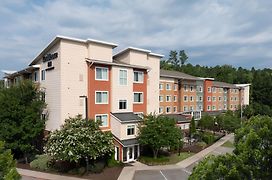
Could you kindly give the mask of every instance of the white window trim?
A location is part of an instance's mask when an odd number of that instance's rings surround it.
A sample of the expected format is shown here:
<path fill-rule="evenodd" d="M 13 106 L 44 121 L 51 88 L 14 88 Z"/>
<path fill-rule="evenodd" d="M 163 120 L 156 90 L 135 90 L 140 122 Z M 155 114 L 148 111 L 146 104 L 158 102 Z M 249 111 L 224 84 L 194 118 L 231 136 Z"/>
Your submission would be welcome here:
<path fill-rule="evenodd" d="M 190 96 L 190 102 L 194 102 L 194 97 L 192 96 Z M 192 99 L 191 100 L 191 98 L 192 98 Z"/>
<path fill-rule="evenodd" d="M 163 95 L 159 95 L 159 103 L 160 102 L 164 102 L 164 96 Z M 162 101 L 160 98 L 160 97 L 162 97 Z"/>
<path fill-rule="evenodd" d="M 177 106 L 173 106 L 173 110 L 174 113 L 177 112 Z M 175 108 L 176 110 L 175 112 L 174 110 Z"/>
<path fill-rule="evenodd" d="M 183 90 L 186 92 L 188 92 L 188 85 L 185 84 L 183 87 Z M 186 88 L 185 89 L 185 87 L 186 87 Z"/>
<path fill-rule="evenodd" d="M 207 101 L 210 102 L 211 102 L 211 96 L 207 96 Z"/>
<path fill-rule="evenodd" d="M 166 88 L 164 88 L 168 91 L 172 90 L 171 89 L 171 84 L 170 83 L 166 83 Z M 168 89 L 167 90 L 167 86 L 168 84 L 170 88 Z"/>
<path fill-rule="evenodd" d="M 127 99 L 119 99 L 118 104 L 118 109 L 121 110 L 127 110 L 128 108 L 128 103 Z M 124 109 L 120 109 L 120 101 L 125 101 L 126 103 L 126 108 Z"/>
<path fill-rule="evenodd" d="M 163 83 L 159 83 L 159 89 L 162 90 L 164 89 L 164 84 Z M 163 87 L 161 88 L 161 87 Z M 162 86 L 161 86 L 162 85 Z"/>
<path fill-rule="evenodd" d="M 190 88 L 190 92 L 194 92 L 194 86 L 191 85 Z"/>
<path fill-rule="evenodd" d="M 177 102 L 177 95 L 174 95 L 173 97 L 173 101 L 176 102 Z"/>
<path fill-rule="evenodd" d="M 164 112 L 164 106 L 160 106 L 159 109 L 163 109 L 161 110 L 163 111 L 158 113 L 161 114 Z"/>
<path fill-rule="evenodd" d="M 133 104 L 143 104 L 144 102 L 144 93 L 142 92 L 133 92 Z M 142 95 L 142 102 L 134 102 L 134 94 L 136 93 L 141 93 Z"/>
<path fill-rule="evenodd" d="M 144 72 L 140 71 L 133 71 L 133 83 L 143 84 L 144 83 Z M 143 76 L 143 77 L 142 81 L 134 81 L 134 72 L 141 73 Z"/>
<path fill-rule="evenodd" d="M 166 95 L 166 102 L 172 102 L 172 96 L 170 95 Z M 167 97 L 170 97 L 170 100 L 167 100 Z"/>
<path fill-rule="evenodd" d="M 118 74 L 118 84 L 121 86 L 128 86 L 128 71 L 127 69 L 119 69 Z M 126 73 L 127 75 L 126 80 L 127 78 L 127 83 L 125 84 L 120 84 L 120 71 L 126 71 L 127 73 Z"/>
<path fill-rule="evenodd" d="M 109 102 L 109 92 L 107 91 L 95 91 L 95 104 L 108 104 Z M 105 103 L 98 103 L 96 102 L 96 98 L 97 94 L 96 96 L 97 92 L 102 92 L 100 93 L 107 92 L 107 102 Z"/>
<path fill-rule="evenodd" d="M 126 135 L 130 137 L 131 136 L 135 136 L 136 134 L 136 125 L 134 124 L 128 124 L 126 130 Z M 128 133 L 128 127 L 130 126 L 134 126 L 134 134 L 128 135 L 127 131 Z"/>
<path fill-rule="evenodd" d="M 185 102 L 189 102 L 188 101 L 188 96 L 186 95 L 183 96 L 183 101 Z M 186 101 L 185 99 L 184 101 L 184 97 L 187 97 L 186 99 L 187 99 Z"/>
<path fill-rule="evenodd" d="M 171 106 L 166 106 L 165 111 L 165 113 L 169 114 L 170 113 L 171 113 Z M 168 112 L 167 113 L 167 108 L 170 108 L 170 112 Z"/>
<path fill-rule="evenodd" d="M 188 106 L 183 106 L 183 111 L 186 112 L 188 111 Z M 186 110 L 185 111 L 185 109 L 186 109 Z"/>
<path fill-rule="evenodd" d="M 109 127 L 109 118 L 108 114 L 95 114 L 95 122 L 96 120 L 97 115 L 98 116 L 102 116 L 106 115 L 107 117 L 107 126 L 100 125 L 102 126 L 99 127 Z"/>
<path fill-rule="evenodd" d="M 109 77 L 109 68 L 108 67 L 104 67 L 98 66 L 96 67 L 95 68 L 95 80 L 98 81 L 108 81 Z M 107 69 L 107 79 L 97 79 L 96 72 L 97 67 L 98 68 L 105 69 Z"/>
<path fill-rule="evenodd" d="M 174 84 L 174 91 L 177 91 L 178 89 L 178 85 L 176 84 Z"/>

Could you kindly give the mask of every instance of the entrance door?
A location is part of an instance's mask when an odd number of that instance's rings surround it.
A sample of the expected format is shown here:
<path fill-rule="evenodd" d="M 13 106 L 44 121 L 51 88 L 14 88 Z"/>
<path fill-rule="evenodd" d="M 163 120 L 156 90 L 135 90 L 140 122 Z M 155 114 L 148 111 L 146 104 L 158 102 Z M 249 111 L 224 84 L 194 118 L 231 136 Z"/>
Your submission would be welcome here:
<path fill-rule="evenodd" d="M 133 161 L 134 159 L 134 146 L 130 147 L 128 147 L 127 150 L 127 161 Z"/>

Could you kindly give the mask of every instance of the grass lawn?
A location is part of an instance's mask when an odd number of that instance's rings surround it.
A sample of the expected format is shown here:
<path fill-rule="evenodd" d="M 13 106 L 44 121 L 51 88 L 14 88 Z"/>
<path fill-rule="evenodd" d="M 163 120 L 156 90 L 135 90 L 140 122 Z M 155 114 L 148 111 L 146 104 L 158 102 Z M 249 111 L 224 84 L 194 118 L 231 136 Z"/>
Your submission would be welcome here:
<path fill-rule="evenodd" d="M 221 146 L 225 147 L 234 148 L 233 142 L 232 144 L 230 141 L 227 141 Z"/>
<path fill-rule="evenodd" d="M 181 152 L 179 157 L 178 153 L 170 155 L 171 156 L 160 156 L 156 159 L 152 158 L 154 157 L 141 156 L 139 159 L 139 161 L 145 164 L 150 165 L 159 165 L 174 164 L 179 162 L 195 154 L 196 153 L 182 152 Z"/>

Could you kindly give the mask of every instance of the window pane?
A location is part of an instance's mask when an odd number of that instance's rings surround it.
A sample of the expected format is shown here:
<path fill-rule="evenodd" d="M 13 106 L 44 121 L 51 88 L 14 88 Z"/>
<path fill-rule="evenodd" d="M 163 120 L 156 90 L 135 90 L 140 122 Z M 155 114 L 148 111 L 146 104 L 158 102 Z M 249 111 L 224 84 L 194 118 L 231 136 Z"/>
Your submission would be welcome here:
<path fill-rule="evenodd" d="M 102 69 L 100 68 L 96 68 L 96 78 L 98 79 L 102 79 Z"/>

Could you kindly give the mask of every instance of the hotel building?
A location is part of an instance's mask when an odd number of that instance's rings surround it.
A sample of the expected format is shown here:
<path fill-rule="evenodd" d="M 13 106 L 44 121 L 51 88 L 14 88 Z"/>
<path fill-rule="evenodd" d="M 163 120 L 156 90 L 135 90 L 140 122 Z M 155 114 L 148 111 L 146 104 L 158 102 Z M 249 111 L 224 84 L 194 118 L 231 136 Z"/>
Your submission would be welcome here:
<path fill-rule="evenodd" d="M 46 127 L 46 131 L 52 131 L 59 128 L 67 118 L 82 114 L 83 118 L 87 118 L 102 121 L 101 128 L 104 131 L 111 131 L 114 137 L 115 153 L 115 159 L 125 162 L 133 161 L 138 157 L 140 152 L 138 142 L 136 138 L 138 131 L 137 124 L 143 119 L 139 117 L 143 114 L 156 113 L 168 115 L 177 119 L 177 124 L 183 129 L 188 129 L 191 115 L 199 119 L 201 116 L 201 111 L 213 111 L 229 109 L 234 110 L 241 104 L 241 100 L 250 94 L 244 93 L 245 85 L 230 85 L 226 83 L 217 82 L 212 79 L 207 79 L 195 77 L 184 73 L 172 71 L 160 70 L 160 60 L 163 55 L 153 53 L 148 50 L 131 47 L 125 49 L 114 55 L 112 50 L 118 46 L 114 43 L 89 39 L 85 40 L 61 36 L 57 36 L 33 59 L 27 68 L 16 72 L 7 71 L 4 80 L 6 87 L 16 84 L 23 79 L 30 79 L 39 85 L 40 89 L 44 92 L 47 107 L 43 112 L 43 116 L 47 116 Z"/>

